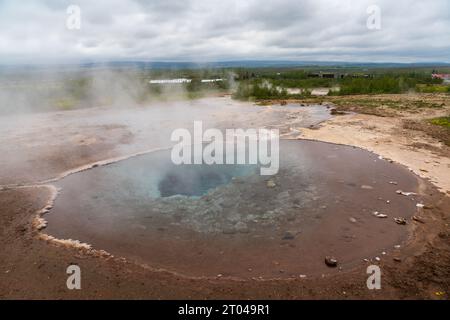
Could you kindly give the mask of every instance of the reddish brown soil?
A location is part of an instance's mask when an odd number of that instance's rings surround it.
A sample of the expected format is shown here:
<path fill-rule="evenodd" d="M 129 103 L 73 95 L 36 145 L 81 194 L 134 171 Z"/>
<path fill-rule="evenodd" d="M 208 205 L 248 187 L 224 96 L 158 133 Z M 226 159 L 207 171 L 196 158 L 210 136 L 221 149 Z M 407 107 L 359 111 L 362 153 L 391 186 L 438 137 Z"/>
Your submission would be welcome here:
<path fill-rule="evenodd" d="M 449 199 L 429 188 L 427 192 L 431 193 L 430 200 L 433 204 L 433 209 L 424 210 L 422 219 L 425 223 L 411 222 L 413 236 L 409 245 L 401 250 L 395 257 L 401 258 L 403 262 L 396 262 L 390 257 L 382 260 L 379 264 L 382 270 L 382 290 L 368 290 L 366 286 L 366 264 L 362 262 L 353 269 L 323 278 L 263 281 L 259 280 L 237 281 L 222 279 L 191 279 L 162 272 L 155 272 L 117 258 L 103 258 L 85 250 L 62 247 L 37 239 L 36 231 L 32 230 L 31 223 L 36 211 L 47 202 L 48 192 L 43 189 L 25 189 L 5 190 L 0 192 L 0 216 L 2 249 L 0 253 L 0 297 L 9 299 L 14 298 L 24 298 L 39 299 L 60 298 L 69 299 L 108 298 L 195 299 L 211 298 L 274 299 L 320 299 L 324 298 L 381 299 L 437 299 L 447 298 L 450 287 L 450 237 L 448 225 Z M 66 267 L 71 264 L 78 264 L 82 271 L 82 289 L 71 291 L 66 288 Z"/>

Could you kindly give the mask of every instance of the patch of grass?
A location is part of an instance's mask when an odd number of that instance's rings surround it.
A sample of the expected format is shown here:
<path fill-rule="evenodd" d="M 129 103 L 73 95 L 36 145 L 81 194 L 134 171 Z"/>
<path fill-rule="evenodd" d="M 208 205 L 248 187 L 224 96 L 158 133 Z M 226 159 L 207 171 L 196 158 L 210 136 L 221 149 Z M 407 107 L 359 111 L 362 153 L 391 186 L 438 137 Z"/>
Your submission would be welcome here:
<path fill-rule="evenodd" d="M 450 86 L 446 85 L 438 84 L 418 84 L 416 87 L 416 91 L 424 93 L 443 93 L 450 92 Z"/>
<path fill-rule="evenodd" d="M 403 128 L 411 130 L 422 131 L 434 138 L 442 142 L 448 146 L 450 146 L 450 115 L 445 117 L 441 117 L 432 119 L 424 120 L 406 120 L 408 119 L 403 120 Z"/>
<path fill-rule="evenodd" d="M 357 96 L 335 96 L 330 100 L 337 105 L 339 110 L 344 111 L 349 111 L 380 116 L 395 116 L 399 114 L 399 112 L 406 111 L 413 113 L 417 113 L 424 109 L 442 109 L 446 104 L 439 101 L 427 101 L 420 99 L 416 100 L 404 99 L 389 99 L 385 97 L 381 98 L 374 96 L 367 98 L 368 97 L 354 98 Z"/>
<path fill-rule="evenodd" d="M 435 118 L 430 120 L 430 123 L 450 129 L 450 116 L 445 116 L 447 117 L 443 117 Z"/>
<path fill-rule="evenodd" d="M 426 102 L 422 100 L 418 100 L 412 102 L 413 107 L 418 108 L 441 108 L 446 104 L 441 103 L 441 104 L 436 103 Z"/>
<path fill-rule="evenodd" d="M 58 100 L 54 103 L 56 108 L 59 110 L 70 110 L 75 108 L 76 104 L 76 102 L 72 99 L 67 98 L 63 98 Z"/>

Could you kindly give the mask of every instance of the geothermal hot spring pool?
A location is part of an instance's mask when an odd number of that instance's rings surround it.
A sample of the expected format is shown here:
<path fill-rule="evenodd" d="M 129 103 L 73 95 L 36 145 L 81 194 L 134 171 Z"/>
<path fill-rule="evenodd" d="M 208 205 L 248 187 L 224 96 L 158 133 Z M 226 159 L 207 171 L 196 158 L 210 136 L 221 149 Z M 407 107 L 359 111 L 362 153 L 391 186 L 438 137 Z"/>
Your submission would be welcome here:
<path fill-rule="evenodd" d="M 393 217 L 409 217 L 414 214 L 419 199 L 396 194 L 396 189 L 418 193 L 419 180 L 404 167 L 379 158 L 375 154 L 353 147 L 301 140 L 280 140 L 280 171 L 274 176 L 260 176 L 257 165 L 173 165 L 170 159 L 170 150 L 153 152 L 71 175 L 55 183 L 61 190 L 51 211 L 45 215 L 48 225 L 45 232 L 58 238 L 80 240 L 118 256 L 159 269 L 171 271 L 188 276 L 217 276 L 243 278 L 288 278 L 303 275 L 319 275 L 326 272 L 339 272 L 339 268 L 331 269 L 324 264 L 324 257 L 329 255 L 337 257 L 343 269 L 360 262 L 365 258 L 373 258 L 405 240 L 407 235 L 406 227 L 395 223 Z M 384 220 L 373 215 L 373 211 L 388 215 Z"/>

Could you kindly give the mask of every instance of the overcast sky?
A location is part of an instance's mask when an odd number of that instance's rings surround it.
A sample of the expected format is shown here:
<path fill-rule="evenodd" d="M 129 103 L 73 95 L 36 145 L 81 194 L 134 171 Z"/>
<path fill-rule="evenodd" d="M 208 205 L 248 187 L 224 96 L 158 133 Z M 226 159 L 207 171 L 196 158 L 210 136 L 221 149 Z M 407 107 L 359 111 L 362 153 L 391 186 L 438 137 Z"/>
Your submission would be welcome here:
<path fill-rule="evenodd" d="M 80 0 L 74 1 L 40 0 L 0 0 L 0 64 L 40 62 L 74 62 L 90 60 L 121 60 L 188 61 L 198 62 L 228 60 L 273 60 L 375 62 L 420 62 L 433 61 L 450 62 L 450 0 L 322 0 L 219 0 L 164 0 L 156 1 L 134 0 Z M 81 10 L 81 29 L 67 29 L 68 5 L 77 5 Z M 375 3 L 381 10 L 381 29 L 367 29 L 368 15 L 367 8 Z"/>

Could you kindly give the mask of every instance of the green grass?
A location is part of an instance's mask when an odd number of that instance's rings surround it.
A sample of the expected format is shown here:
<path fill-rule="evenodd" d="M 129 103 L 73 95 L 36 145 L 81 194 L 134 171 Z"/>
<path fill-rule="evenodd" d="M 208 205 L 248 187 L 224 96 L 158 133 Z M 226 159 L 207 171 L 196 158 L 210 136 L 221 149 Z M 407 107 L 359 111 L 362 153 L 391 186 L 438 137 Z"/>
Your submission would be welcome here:
<path fill-rule="evenodd" d="M 60 110 L 70 110 L 76 107 L 76 101 L 72 99 L 66 98 L 64 99 L 60 99 L 56 101 L 55 102 L 54 104 L 57 109 Z"/>
<path fill-rule="evenodd" d="M 445 116 L 447 117 L 442 117 L 431 119 L 430 122 L 431 123 L 435 125 L 436 125 L 450 129 L 450 116 Z"/>
<path fill-rule="evenodd" d="M 424 93 L 445 93 L 450 92 L 450 86 L 446 85 L 436 84 L 420 84 L 416 86 L 416 91 Z"/>

